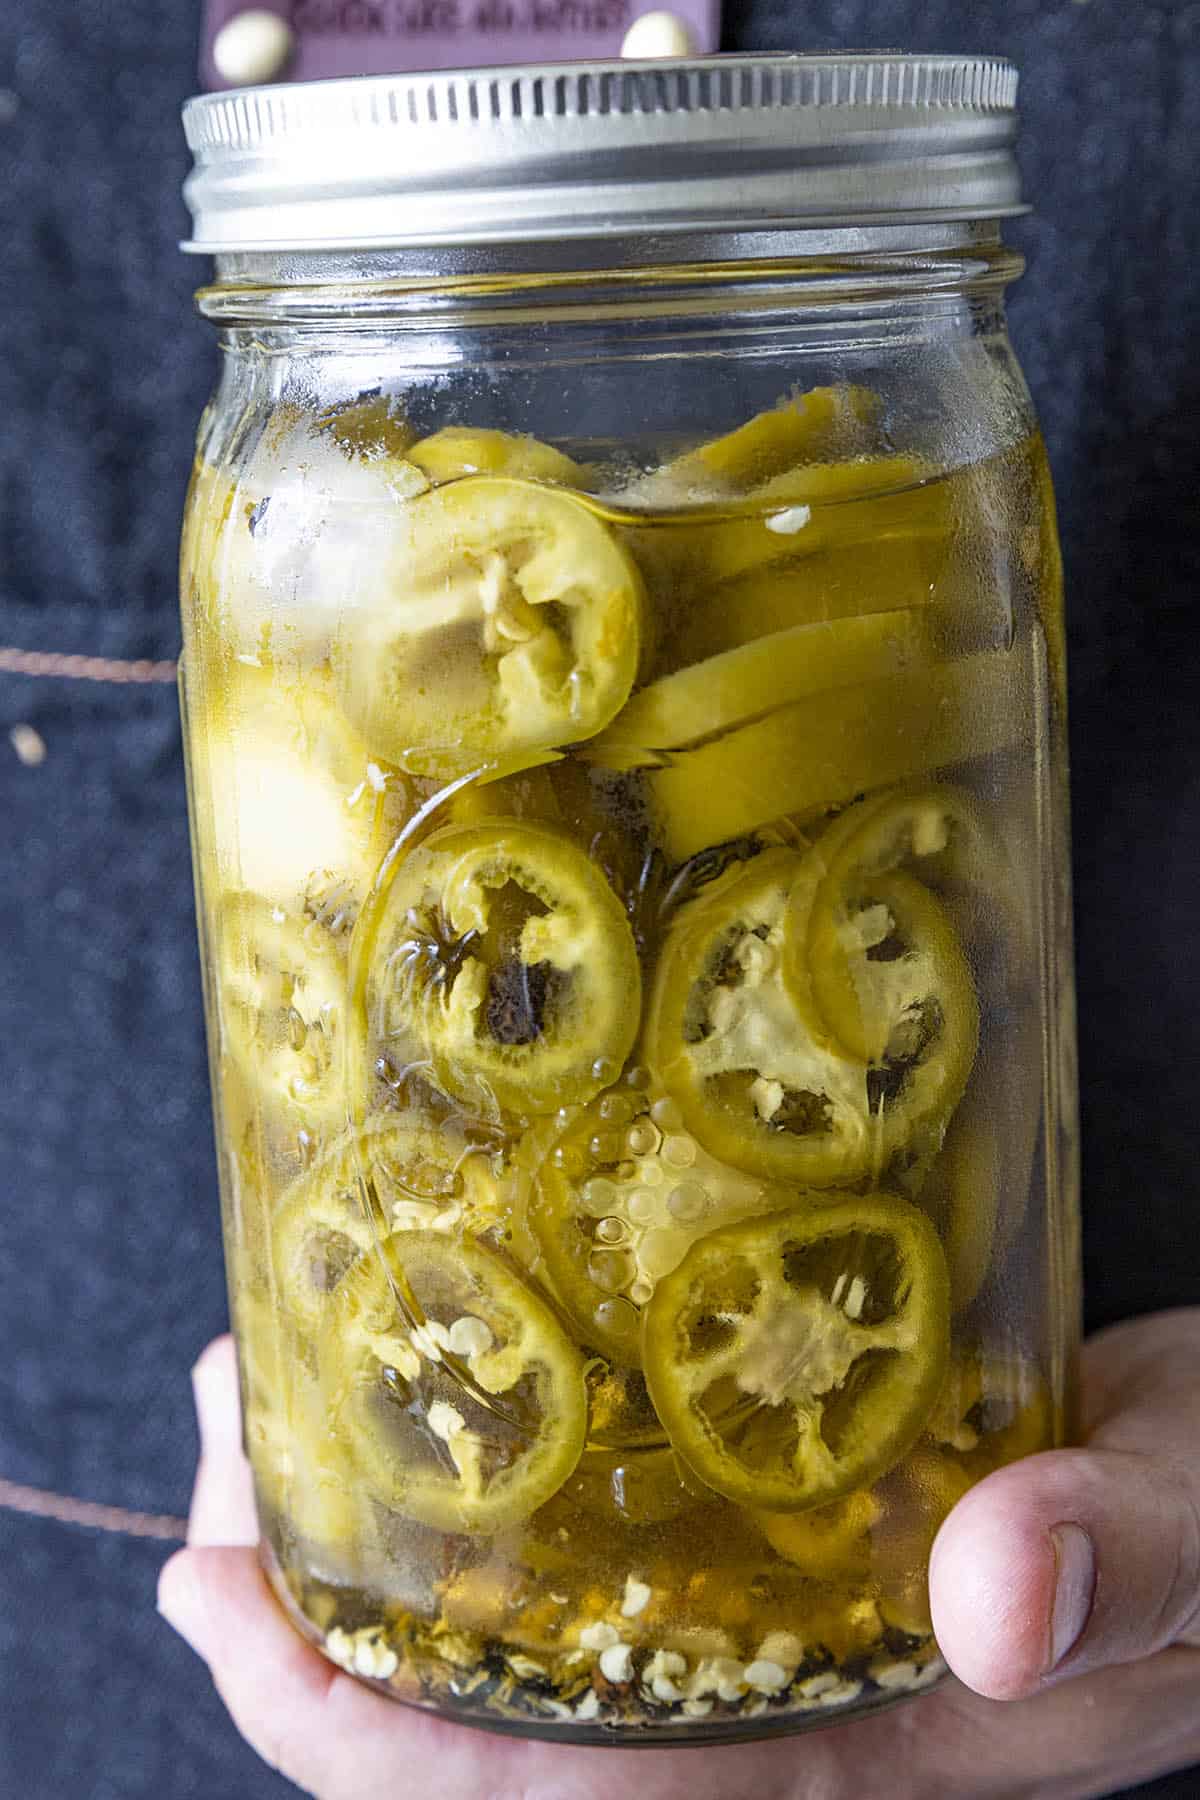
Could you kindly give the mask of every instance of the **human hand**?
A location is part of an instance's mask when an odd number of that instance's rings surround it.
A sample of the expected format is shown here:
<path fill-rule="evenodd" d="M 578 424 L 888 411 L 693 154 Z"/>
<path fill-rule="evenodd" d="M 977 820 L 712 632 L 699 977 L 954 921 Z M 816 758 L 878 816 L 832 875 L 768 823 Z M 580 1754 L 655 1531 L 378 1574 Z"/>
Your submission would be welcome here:
<path fill-rule="evenodd" d="M 933 1617 L 941 1648 L 956 1676 L 917 1703 L 808 1736 L 709 1749 L 594 1750 L 485 1734 L 388 1701 L 337 1670 L 298 1636 L 283 1616 L 258 1569 L 251 1475 L 241 1453 L 233 1351 L 228 1337 L 208 1347 L 194 1375 L 202 1448 L 186 1547 L 164 1567 L 159 1587 L 159 1610 L 205 1660 L 238 1728 L 261 1755 L 318 1800 L 397 1800 L 429 1790 L 441 1800 L 604 1800 L 627 1789 L 652 1800 L 1011 1800 L 1087 1800 L 1200 1760 L 1200 1313 L 1199 1308 L 1130 1322 L 1091 1340 L 1084 1361 L 1085 1448 L 1047 1452 L 992 1474 L 959 1503 L 935 1543 L 931 1572 Z"/>

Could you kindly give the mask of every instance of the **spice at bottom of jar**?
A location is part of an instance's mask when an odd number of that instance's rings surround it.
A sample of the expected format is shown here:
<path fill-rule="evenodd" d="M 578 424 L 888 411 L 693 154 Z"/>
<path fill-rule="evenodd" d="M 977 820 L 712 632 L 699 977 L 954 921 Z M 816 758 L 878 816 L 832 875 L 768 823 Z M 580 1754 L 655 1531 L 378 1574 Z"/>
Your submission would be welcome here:
<path fill-rule="evenodd" d="M 578 1646 L 555 1657 L 507 1643 L 483 1630 L 456 1627 L 443 1612 L 430 1621 L 391 1607 L 373 1610 L 363 1598 L 285 1570 L 272 1557 L 267 1569 L 277 1593 L 298 1627 L 337 1666 L 395 1699 L 483 1725 L 534 1728 L 568 1737 L 651 1741 L 700 1734 L 711 1737 L 825 1721 L 926 1691 L 947 1673 L 931 1633 L 917 1634 L 884 1625 L 871 1599 L 845 1600 L 840 1627 L 845 1648 L 841 1657 L 797 1631 L 764 1631 L 746 1658 L 722 1653 L 717 1633 L 700 1634 L 700 1648 L 692 1653 L 646 1642 L 632 1619 L 597 1620 L 578 1628 Z M 630 1578 L 624 1591 L 636 1598 L 640 1584 Z M 839 1609 L 827 1608 L 831 1623 Z"/>

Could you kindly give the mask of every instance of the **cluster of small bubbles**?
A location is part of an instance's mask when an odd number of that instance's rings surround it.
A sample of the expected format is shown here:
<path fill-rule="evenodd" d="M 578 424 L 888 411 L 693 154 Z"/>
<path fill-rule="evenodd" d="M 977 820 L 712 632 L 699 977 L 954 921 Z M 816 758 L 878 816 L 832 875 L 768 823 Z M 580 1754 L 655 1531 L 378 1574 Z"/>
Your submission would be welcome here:
<path fill-rule="evenodd" d="M 604 1123 L 613 1126 L 624 1126 L 633 1118 L 635 1111 L 635 1104 L 628 1096 L 618 1093 L 612 1093 L 604 1096 L 599 1105 L 599 1116 Z"/>
<path fill-rule="evenodd" d="M 673 1217 L 684 1223 L 695 1221 L 702 1217 L 709 1204 L 709 1193 L 701 1182 L 693 1180 L 681 1183 L 672 1190 L 668 1197 L 667 1206 Z"/>
<path fill-rule="evenodd" d="M 653 1156 L 661 1145 L 662 1137 L 657 1125 L 650 1119 L 643 1116 L 633 1123 L 626 1134 L 625 1145 L 631 1157 Z"/>
<path fill-rule="evenodd" d="M 697 1159 L 697 1146 L 694 1139 L 686 1135 L 669 1136 L 664 1141 L 661 1152 L 663 1161 L 673 1168 L 682 1170 L 691 1167 Z"/>
<path fill-rule="evenodd" d="M 619 1244 L 624 1240 L 627 1234 L 627 1228 L 623 1220 L 615 1216 L 608 1216 L 599 1221 L 595 1233 L 597 1241 L 607 1245 Z"/>
<path fill-rule="evenodd" d="M 677 1102 L 668 1095 L 655 1101 L 650 1110 L 650 1117 L 663 1132 L 677 1132 L 682 1129 L 684 1121 L 682 1111 Z"/>

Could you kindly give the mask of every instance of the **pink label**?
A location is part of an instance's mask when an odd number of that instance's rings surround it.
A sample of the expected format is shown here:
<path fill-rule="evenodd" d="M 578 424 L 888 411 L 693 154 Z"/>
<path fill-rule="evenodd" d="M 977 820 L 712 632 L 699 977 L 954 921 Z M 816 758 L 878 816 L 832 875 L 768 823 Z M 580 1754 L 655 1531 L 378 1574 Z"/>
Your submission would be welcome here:
<path fill-rule="evenodd" d="M 668 10 L 686 26 L 698 54 L 717 50 L 720 30 L 720 0 L 674 0 L 666 10 L 652 0 L 273 0 L 206 0 L 200 79 L 210 89 L 229 87 L 212 60 L 216 34 L 242 11 L 253 10 L 275 13 L 292 29 L 295 48 L 279 79 L 303 81 L 344 76 L 481 66 L 615 58 L 630 27 L 646 12 Z"/>

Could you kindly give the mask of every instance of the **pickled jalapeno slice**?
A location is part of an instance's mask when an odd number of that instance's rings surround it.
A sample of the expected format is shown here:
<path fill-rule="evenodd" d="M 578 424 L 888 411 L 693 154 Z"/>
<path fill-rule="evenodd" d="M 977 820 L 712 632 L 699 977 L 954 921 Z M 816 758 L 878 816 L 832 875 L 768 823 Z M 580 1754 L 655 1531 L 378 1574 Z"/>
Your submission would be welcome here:
<path fill-rule="evenodd" d="M 794 898 L 805 886 L 797 882 L 788 919 L 788 934 L 803 935 L 804 951 L 784 945 L 790 967 L 803 956 L 808 966 L 800 984 L 809 987 L 824 1031 L 843 1052 L 868 1063 L 867 1090 L 878 1167 L 882 1168 L 899 1152 L 922 1174 L 941 1147 L 946 1127 L 966 1088 L 978 1047 L 979 1009 L 970 969 L 949 917 L 929 889 L 909 876 L 893 871 L 845 891 L 823 881 L 806 913 Z"/>
<path fill-rule="evenodd" d="M 586 1440 L 587 1406 L 583 1360 L 549 1307 L 500 1256 L 472 1239 L 427 1231 L 399 1231 L 383 1241 L 377 1252 L 360 1260 L 342 1283 L 319 1352 L 331 1432 L 345 1445 L 361 1484 L 380 1504 L 420 1522 L 451 1533 L 489 1534 L 524 1520 L 558 1490 L 577 1464 Z M 411 1297 L 419 1317 L 398 1302 L 401 1293 Z"/>
<path fill-rule="evenodd" d="M 1050 1447 L 1061 1438 L 1056 1428 L 1048 1386 L 1033 1360 L 991 1352 L 978 1342 L 960 1346 L 952 1357 L 937 1405 L 928 1424 L 928 1436 L 940 1447 L 953 1454 L 974 1480 L 997 1468 Z"/>
<path fill-rule="evenodd" d="M 784 1204 L 785 1193 L 712 1157 L 685 1128 L 681 1109 L 671 1099 L 610 1095 L 585 1109 L 561 1136 L 538 1170 L 532 1221 L 549 1283 L 586 1344 L 630 1368 L 641 1363 L 641 1313 L 659 1279 L 678 1265 L 695 1239 L 718 1225 Z"/>
<path fill-rule="evenodd" d="M 867 389 L 847 385 L 821 387 L 793 394 L 726 433 L 687 452 L 665 465 L 659 478 L 687 495 L 698 489 L 742 494 L 807 465 L 868 447 L 867 431 L 880 410 L 877 398 Z"/>
<path fill-rule="evenodd" d="M 374 762 L 364 743 L 340 709 L 327 676 L 290 680 L 239 666 L 217 695 L 203 685 L 187 694 L 188 709 L 196 708 L 190 756 L 194 784 L 204 781 L 211 797 L 215 856 L 220 871 L 234 871 L 237 884 L 289 910 L 301 905 L 311 885 L 337 880 L 360 898 L 402 817 L 406 800 L 404 777 Z"/>
<path fill-rule="evenodd" d="M 751 576 L 776 573 L 801 559 L 828 552 L 843 553 L 869 543 L 894 542 L 901 568 L 917 546 L 935 581 L 944 566 L 953 531 L 953 497 L 948 484 L 931 479 L 931 468 L 910 456 L 876 457 L 798 467 L 754 489 L 735 516 L 707 521 L 699 516 L 689 542 L 680 545 L 686 562 L 707 587 Z M 922 602 L 934 598 L 928 588 Z"/>
<path fill-rule="evenodd" d="M 829 1203 L 815 1194 L 789 1211 L 724 1227 L 697 1242 L 677 1269 L 660 1281 L 644 1313 L 643 1345 L 647 1384 L 675 1449 L 705 1483 L 732 1500 L 771 1512 L 797 1512 L 826 1505 L 876 1480 L 905 1455 L 927 1423 L 945 1378 L 949 1336 L 948 1280 L 942 1248 L 929 1221 L 908 1203 L 879 1194 Z"/>
<path fill-rule="evenodd" d="M 925 777 L 942 768 L 1007 748 L 1023 739 L 1032 715 L 1023 658 L 1007 651 L 988 651 L 953 661 L 912 668 L 787 705 L 697 747 L 682 751 L 644 776 L 648 799 L 669 856 L 682 860 L 711 845 L 735 839 L 789 814 L 806 820 L 898 779 Z"/>
<path fill-rule="evenodd" d="M 970 1068 L 977 1022 L 970 972 L 945 909 L 924 885 L 905 874 L 880 875 L 856 891 L 834 895 L 823 885 L 807 919 L 806 949 L 811 983 L 820 1012 L 834 1039 L 852 1053 L 875 1064 L 889 1059 L 898 1022 L 920 1008 L 938 1008 L 955 1026 L 946 1058 Z"/>
<path fill-rule="evenodd" d="M 882 1515 L 882 1505 L 870 1489 L 857 1489 L 826 1506 L 799 1513 L 754 1511 L 754 1521 L 778 1556 L 817 1580 L 837 1574 L 857 1576 L 861 1581 L 869 1576 L 872 1556 L 872 1531 Z"/>
<path fill-rule="evenodd" d="M 340 1183 L 321 1168 L 301 1178 L 286 1195 L 273 1236 L 273 1262 L 283 1305 L 290 1320 L 306 1335 L 319 1328 L 328 1300 L 360 1255 L 370 1249 L 374 1237 L 353 1176 Z"/>
<path fill-rule="evenodd" d="M 466 1224 L 476 1232 L 498 1223 L 503 1212 L 493 1156 L 450 1127 L 436 1128 L 415 1113 L 408 1115 L 384 1115 L 343 1136 L 285 1191 L 272 1234 L 272 1270 L 289 1317 L 304 1334 L 315 1333 L 325 1318 L 331 1297 L 359 1257 L 393 1229 L 412 1225 L 448 1233 Z"/>
<path fill-rule="evenodd" d="M 688 606 L 665 645 L 671 668 L 684 667 L 801 624 L 866 617 L 882 612 L 924 612 L 934 602 L 945 551 L 945 538 L 929 531 L 823 546 L 717 582 L 709 581 L 690 590 Z"/>
<path fill-rule="evenodd" d="M 333 1128 L 345 1117 L 340 1064 L 340 1037 L 345 1013 L 346 942 L 318 920 L 288 912 L 256 895 L 242 892 L 227 895 L 216 920 L 220 1048 L 269 1107 L 277 1108 L 303 1128 L 317 1133 Z"/>
<path fill-rule="evenodd" d="M 940 1152 L 915 1198 L 935 1223 L 945 1251 L 950 1276 L 952 1308 L 956 1314 L 970 1305 L 981 1291 L 991 1271 L 994 1253 L 1004 1248 L 997 1244 L 997 1228 L 1003 1187 L 1002 1158 L 985 1086 L 976 1105 L 970 1093 L 954 1115 Z"/>
<path fill-rule="evenodd" d="M 406 458 L 422 470 L 432 483 L 439 484 L 473 475 L 502 476 L 574 486 L 583 485 L 584 471 L 565 454 L 533 437 L 486 428 L 449 425 L 411 445 Z"/>
<path fill-rule="evenodd" d="M 347 456 L 369 463 L 403 460 L 413 444 L 415 435 L 395 397 L 377 393 L 364 395 L 352 401 L 331 406 L 317 415 L 313 422 L 313 430 L 328 435 Z"/>
<path fill-rule="evenodd" d="M 643 584 L 635 564 L 606 524 L 572 494 L 509 477 L 474 476 L 449 483 L 413 500 L 401 513 L 382 578 L 389 599 L 347 612 L 334 641 L 333 660 L 343 706 L 376 754 L 414 773 L 444 778 L 541 748 L 552 748 L 588 738 L 606 725 L 628 697 L 638 666 Z"/>
<path fill-rule="evenodd" d="M 259 1506 L 268 1519 L 302 1542 L 307 1565 L 323 1577 L 342 1583 L 358 1578 L 380 1579 L 384 1569 L 370 1508 L 345 1451 L 328 1432 L 320 1386 L 310 1366 L 283 1346 L 265 1295 L 252 1300 L 243 1292 L 234 1306 L 247 1392 L 244 1403 L 246 1451 L 252 1467 Z"/>
<path fill-rule="evenodd" d="M 918 783 L 874 795 L 841 813 L 822 835 L 814 853 L 830 890 L 845 892 L 891 870 L 905 868 L 939 891 L 994 895 L 999 900 L 1009 895 L 1014 879 L 1003 850 L 986 827 L 975 802 L 965 790 L 946 783 Z"/>
<path fill-rule="evenodd" d="M 743 867 L 734 867 L 680 909 L 662 949 L 646 1025 L 646 1056 L 681 1109 L 687 1127 L 715 1158 L 765 1179 L 815 1187 L 848 1184 L 863 1176 L 871 1161 L 866 1064 L 812 1033 L 790 987 L 784 961 L 784 928 L 790 892 L 803 864 L 799 853 L 782 848 L 764 851 Z"/>
<path fill-rule="evenodd" d="M 919 1638 L 932 1630 L 929 1600 L 929 1562 L 933 1544 L 945 1520 L 971 1486 L 974 1479 L 953 1458 L 933 1451 L 923 1439 L 876 1489 L 879 1518 L 875 1536 L 872 1574 L 878 1587 L 880 1612 L 887 1624 Z"/>
<path fill-rule="evenodd" d="M 600 869 L 564 833 L 528 822 L 502 819 L 489 825 L 444 827 L 413 851 L 400 866 L 374 926 L 369 955 L 368 1010 L 386 1054 L 410 1063 L 428 1059 L 435 1082 L 448 1094 L 486 1113 L 538 1114 L 587 1100 L 619 1072 L 636 1035 L 640 1008 L 640 971 L 634 940 L 624 909 Z"/>
<path fill-rule="evenodd" d="M 672 673 L 640 689 L 601 735 L 581 749 L 586 760 L 623 767 L 655 761 L 655 752 L 694 744 L 805 697 L 894 673 L 931 659 L 931 644 L 917 612 L 902 610 L 834 621 L 796 625 Z"/>
<path fill-rule="evenodd" d="M 817 903 L 810 910 L 808 931 L 817 931 L 829 908 L 844 905 L 846 896 L 867 894 L 878 876 L 900 869 L 932 889 L 948 912 L 973 959 L 992 964 L 993 1004 L 1015 1007 L 1020 1017 L 1018 989 L 1032 963 L 1032 900 L 1010 847 L 986 821 L 970 793 L 950 783 L 918 781 L 872 795 L 843 811 L 822 833 L 813 850 L 811 866 L 821 877 Z M 788 941 L 798 949 L 801 933 L 792 931 Z"/>

